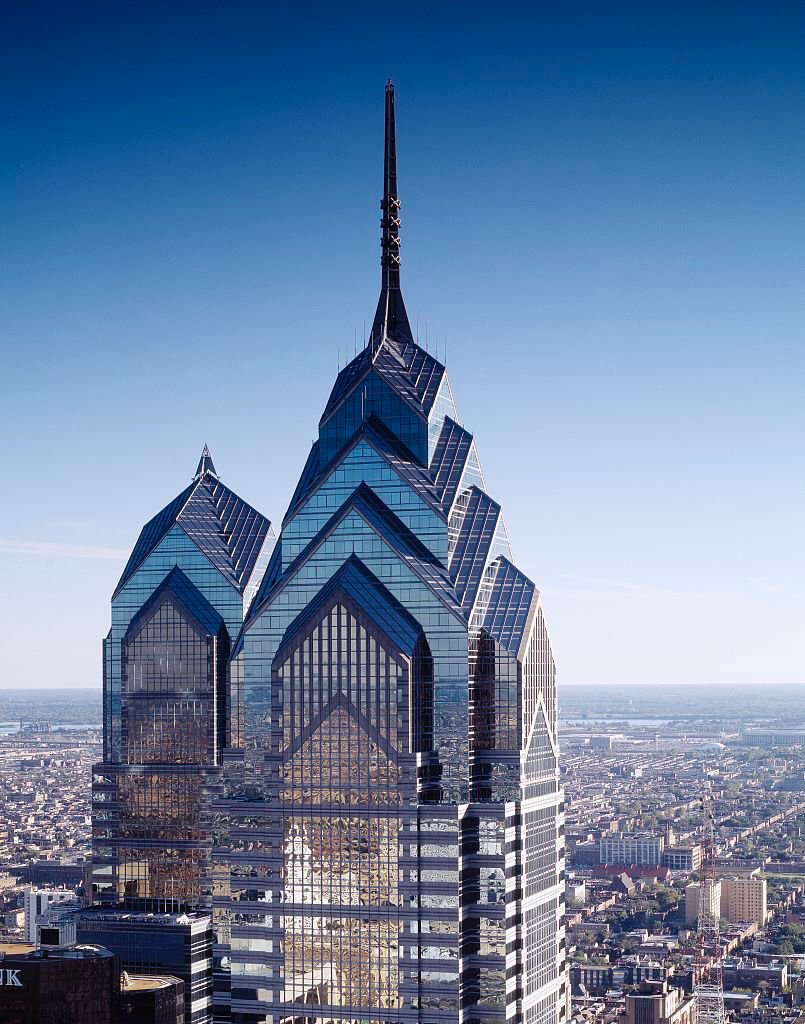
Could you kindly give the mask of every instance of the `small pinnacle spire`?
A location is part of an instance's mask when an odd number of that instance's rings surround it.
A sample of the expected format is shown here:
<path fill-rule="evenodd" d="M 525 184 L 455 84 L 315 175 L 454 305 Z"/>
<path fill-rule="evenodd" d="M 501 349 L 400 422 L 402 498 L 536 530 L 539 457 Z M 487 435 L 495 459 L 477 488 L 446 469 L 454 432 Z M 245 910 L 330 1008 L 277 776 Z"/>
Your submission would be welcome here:
<path fill-rule="evenodd" d="M 196 472 L 193 479 L 197 480 L 207 474 L 209 474 L 217 478 L 217 473 L 208 447 L 206 443 L 203 448 Z"/>
<path fill-rule="evenodd" d="M 384 173 L 384 194 L 381 203 L 382 216 L 381 223 L 381 292 L 370 336 L 374 351 L 388 337 L 413 341 L 410 326 L 400 290 L 400 203 L 397 193 L 396 137 L 394 95 L 394 84 L 389 80 L 386 85 L 385 96 Z"/>

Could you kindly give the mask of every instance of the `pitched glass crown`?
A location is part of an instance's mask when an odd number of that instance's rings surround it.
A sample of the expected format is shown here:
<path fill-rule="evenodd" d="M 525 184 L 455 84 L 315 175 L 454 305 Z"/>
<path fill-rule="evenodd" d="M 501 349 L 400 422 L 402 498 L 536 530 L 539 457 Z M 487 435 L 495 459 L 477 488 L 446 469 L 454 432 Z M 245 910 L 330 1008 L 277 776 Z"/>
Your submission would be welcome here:
<path fill-rule="evenodd" d="M 174 526 L 178 526 L 199 548 L 230 583 L 243 593 L 248 585 L 270 527 L 270 521 L 223 484 L 217 475 L 209 450 L 205 444 L 192 482 L 143 527 L 115 591 L 116 596 Z"/>

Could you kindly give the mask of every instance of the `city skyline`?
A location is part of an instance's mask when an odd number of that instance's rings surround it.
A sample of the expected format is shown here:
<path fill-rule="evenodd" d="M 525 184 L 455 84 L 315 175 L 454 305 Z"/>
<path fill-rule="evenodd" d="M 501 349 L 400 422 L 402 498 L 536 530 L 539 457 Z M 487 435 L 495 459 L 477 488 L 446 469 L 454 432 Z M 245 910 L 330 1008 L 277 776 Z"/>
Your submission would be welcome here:
<path fill-rule="evenodd" d="M 761 13 L 738 7 L 724 18 L 709 12 L 566 16 L 538 9 L 502 24 L 434 15 L 424 38 L 415 31 L 416 15 L 400 14 L 395 47 L 380 47 L 385 27 L 350 12 L 327 45 L 289 15 L 273 18 L 249 8 L 241 23 L 202 7 L 192 27 L 167 15 L 156 39 L 110 15 L 74 25 L 54 8 L 44 34 L 22 26 L 11 72 L 21 112 L 11 137 L 17 189 L 0 330 L 13 348 L 3 387 L 6 487 L 16 498 L 0 512 L 0 567 L 5 579 L 0 609 L 17 639 L 0 686 L 90 685 L 95 679 L 106 600 L 142 521 L 188 478 L 206 441 L 226 481 L 274 521 L 282 514 L 333 371 L 363 343 L 363 317 L 370 305 L 377 133 L 371 111 L 375 85 L 392 73 L 409 112 L 404 165 L 408 312 L 435 355 L 436 344 L 472 414 L 491 488 L 508 509 L 513 550 L 539 580 L 551 617 L 561 685 L 592 682 L 802 683 L 805 556 L 797 527 L 803 509 L 801 312 L 797 298 L 803 255 L 801 168 L 801 70 L 794 57 L 803 15 L 775 5 Z M 34 670 L 27 651 L 39 642 L 35 611 L 45 591 L 63 608 Z M 170 390 L 147 392 L 133 383 L 138 369 L 158 364 L 173 376 Z M 281 383 L 300 352 L 310 378 L 303 394 Z M 275 418 L 288 424 L 287 436 L 262 447 L 258 439 Z M 506 379 L 506 393 L 487 394 L 479 365 Z M 533 437 L 529 479 L 518 472 L 521 436 Z M 198 399 L 224 378 L 216 410 Z M 3 210 L 11 209 L 13 181 L 1 179 Z M 68 642 L 77 655 L 66 667 L 57 652 Z M 260 448 L 267 453 L 258 473 L 250 469 Z M 285 58 L 276 40 L 292 41 Z"/>

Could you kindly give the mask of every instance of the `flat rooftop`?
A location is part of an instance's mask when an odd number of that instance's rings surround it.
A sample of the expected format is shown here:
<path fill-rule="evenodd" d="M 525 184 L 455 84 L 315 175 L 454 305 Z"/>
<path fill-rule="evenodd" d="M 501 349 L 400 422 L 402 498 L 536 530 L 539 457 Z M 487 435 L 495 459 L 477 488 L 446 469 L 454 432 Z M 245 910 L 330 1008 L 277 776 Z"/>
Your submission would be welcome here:
<path fill-rule="evenodd" d="M 31 961 L 49 959 L 53 960 L 84 959 L 110 957 L 114 955 L 111 951 L 102 946 L 91 944 L 81 944 L 65 946 L 51 946 L 38 948 L 27 943 L 11 942 L 9 943 L 0 943 L 0 957 L 19 958 L 26 958 Z"/>
<path fill-rule="evenodd" d="M 122 992 L 140 991 L 157 989 L 167 987 L 180 981 L 172 976 L 155 976 L 133 975 L 129 974 L 122 980 L 121 987 Z"/>

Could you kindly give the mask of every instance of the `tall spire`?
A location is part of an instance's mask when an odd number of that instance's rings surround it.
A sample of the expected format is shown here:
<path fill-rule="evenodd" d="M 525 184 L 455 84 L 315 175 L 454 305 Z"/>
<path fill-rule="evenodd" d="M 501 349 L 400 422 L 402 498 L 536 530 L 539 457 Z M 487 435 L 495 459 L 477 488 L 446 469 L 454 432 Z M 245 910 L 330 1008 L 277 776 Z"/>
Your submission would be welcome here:
<path fill-rule="evenodd" d="M 194 481 L 199 479 L 208 473 L 217 478 L 217 474 L 208 447 L 206 443 L 203 448 L 196 472 L 194 477 Z"/>
<path fill-rule="evenodd" d="M 385 97 L 384 175 L 384 194 L 381 203 L 382 214 L 381 265 L 381 292 L 371 332 L 372 347 L 375 351 L 386 338 L 412 340 L 411 330 L 400 289 L 400 219 L 399 215 L 400 203 L 397 192 L 396 140 L 394 94 L 394 87 L 390 79 L 386 84 Z"/>

